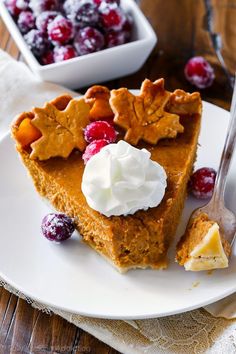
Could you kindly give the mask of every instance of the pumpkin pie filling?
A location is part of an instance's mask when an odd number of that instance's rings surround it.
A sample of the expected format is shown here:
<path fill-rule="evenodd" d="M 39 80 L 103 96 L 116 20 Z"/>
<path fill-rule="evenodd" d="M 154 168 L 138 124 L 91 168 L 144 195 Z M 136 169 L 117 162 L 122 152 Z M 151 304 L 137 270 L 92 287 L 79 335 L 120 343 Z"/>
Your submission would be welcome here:
<path fill-rule="evenodd" d="M 199 94 L 195 93 L 188 99 L 190 95 L 181 90 L 175 90 L 179 92 L 165 94 L 164 110 L 169 114 L 164 116 L 168 118 L 174 116 L 174 124 L 178 129 L 178 134 L 162 125 L 162 132 L 169 134 L 157 139 L 141 126 L 141 134 L 135 130 L 135 136 L 128 133 L 128 137 L 136 138 L 132 141 L 138 149 L 146 148 L 151 154 L 151 159 L 159 163 L 165 169 L 167 176 L 167 187 L 164 197 L 158 206 L 144 210 L 140 210 L 131 215 L 123 215 L 107 217 L 89 206 L 81 189 L 82 178 L 85 169 L 81 151 L 85 142 L 76 138 L 72 135 L 73 142 L 66 151 L 67 156 L 60 156 L 55 148 L 52 149 L 53 156 L 48 157 L 50 152 L 47 148 L 33 149 L 28 147 L 22 146 L 17 138 L 20 125 L 24 117 L 29 117 L 34 125 L 35 114 L 42 113 L 42 109 L 34 109 L 29 113 L 24 113 L 17 117 L 12 126 L 12 134 L 16 142 L 16 146 L 21 158 L 32 178 L 37 191 L 40 195 L 48 200 L 56 210 L 63 212 L 74 219 L 77 228 L 85 242 L 108 260 L 123 273 L 131 268 L 148 268 L 161 269 L 167 267 L 167 255 L 168 249 L 173 239 L 180 219 L 186 196 L 187 185 L 195 160 L 201 120 L 201 100 Z M 116 99 L 122 92 L 115 89 L 110 98 L 111 107 L 115 115 L 114 121 L 121 127 L 121 140 L 124 135 L 123 129 L 128 128 L 121 111 L 120 101 L 116 105 Z M 83 113 L 82 124 L 75 127 L 77 132 L 85 128 L 87 121 L 86 115 L 90 104 L 94 121 L 96 114 L 96 108 L 90 92 L 87 100 L 79 104 L 79 108 Z M 77 114 L 77 104 L 72 104 L 73 99 L 58 98 L 50 103 L 58 109 L 65 112 L 69 104 L 73 106 L 74 112 L 71 117 Z M 152 104 L 149 117 L 156 126 L 163 114 L 151 114 L 157 110 Z M 155 88 L 151 87 L 151 94 L 145 98 L 144 103 L 138 100 L 137 107 L 146 106 L 155 95 Z M 135 117 L 130 126 L 137 127 Z M 149 81 L 144 88 L 143 93 L 150 84 Z M 70 125 L 66 134 L 71 134 Z M 36 142 L 39 145 L 41 135 Z M 99 118 L 101 105 L 99 103 Z M 107 115 L 111 115 L 109 109 Z M 67 102 L 61 104 L 63 100 Z"/>
<path fill-rule="evenodd" d="M 228 267 L 228 260 L 231 250 L 230 245 L 221 232 L 217 223 L 209 218 L 207 214 L 202 213 L 190 221 L 185 233 L 178 243 L 177 248 L 176 259 L 179 264 L 185 267 L 185 270 L 192 271 L 196 271 L 209 270 Z"/>

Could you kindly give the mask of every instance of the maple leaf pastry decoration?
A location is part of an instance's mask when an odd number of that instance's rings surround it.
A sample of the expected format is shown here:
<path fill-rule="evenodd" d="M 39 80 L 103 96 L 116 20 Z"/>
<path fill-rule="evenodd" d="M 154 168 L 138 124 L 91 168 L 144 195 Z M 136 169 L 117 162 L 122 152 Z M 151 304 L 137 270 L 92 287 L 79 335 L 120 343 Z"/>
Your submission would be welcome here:
<path fill-rule="evenodd" d="M 89 123 L 89 117 L 90 105 L 86 103 L 84 99 L 69 99 L 68 95 L 58 97 L 56 100 L 46 103 L 43 108 L 34 108 L 33 111 L 34 117 L 32 120 L 32 124 L 41 132 L 42 136 L 37 140 L 31 144 L 32 151 L 30 155 L 32 159 L 46 160 L 52 157 L 59 156 L 65 158 L 69 156 L 73 149 L 77 148 L 82 152 L 86 146 L 83 130 Z"/>
<path fill-rule="evenodd" d="M 184 128 L 180 123 L 178 114 L 171 112 L 171 107 L 166 110 L 168 104 L 170 99 L 177 107 L 181 112 L 180 105 L 186 107 L 190 101 L 199 101 L 199 95 L 195 96 L 188 94 L 181 90 L 179 90 L 180 100 L 176 99 L 176 94 L 166 91 L 164 87 L 164 79 L 160 79 L 153 82 L 147 79 L 143 83 L 141 87 L 140 95 L 136 96 L 131 93 L 125 88 L 111 91 L 110 104 L 115 115 L 114 121 L 117 125 L 126 130 L 125 139 L 127 142 L 133 145 L 137 145 L 141 140 L 154 145 L 161 139 L 166 138 L 174 138 L 178 135 L 176 134 L 184 132 Z"/>

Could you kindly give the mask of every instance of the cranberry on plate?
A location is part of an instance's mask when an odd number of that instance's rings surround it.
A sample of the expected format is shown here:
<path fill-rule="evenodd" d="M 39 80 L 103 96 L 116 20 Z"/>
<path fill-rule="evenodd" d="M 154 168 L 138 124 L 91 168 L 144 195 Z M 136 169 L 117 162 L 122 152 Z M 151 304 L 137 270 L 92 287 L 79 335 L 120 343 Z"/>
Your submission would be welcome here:
<path fill-rule="evenodd" d="M 192 193 L 196 198 L 201 199 L 206 199 L 211 197 L 213 193 L 215 182 L 216 176 L 216 172 L 213 168 L 203 167 L 194 172 L 192 176 L 191 177 L 189 185 Z"/>
<path fill-rule="evenodd" d="M 105 42 L 103 34 L 98 30 L 96 28 L 90 27 L 86 27 L 84 28 L 79 30 L 74 40 L 74 45 L 79 55 L 84 55 L 99 51 L 100 50 L 104 48 Z"/>
<path fill-rule="evenodd" d="M 71 237 L 73 232 L 74 232 L 75 228 L 73 221 L 73 220 L 66 215 L 61 213 L 56 214 L 52 213 L 50 213 L 44 217 L 42 221 L 41 228 L 43 234 L 48 240 L 58 242 L 64 241 Z"/>

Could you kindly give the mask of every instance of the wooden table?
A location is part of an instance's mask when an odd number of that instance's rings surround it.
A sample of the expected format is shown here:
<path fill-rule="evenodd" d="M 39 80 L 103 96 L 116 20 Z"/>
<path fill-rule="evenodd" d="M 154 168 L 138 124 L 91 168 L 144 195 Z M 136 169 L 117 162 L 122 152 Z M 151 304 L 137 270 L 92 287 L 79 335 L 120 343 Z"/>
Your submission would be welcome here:
<path fill-rule="evenodd" d="M 146 63 L 140 71 L 133 75 L 112 82 L 106 83 L 110 88 L 124 86 L 131 88 L 138 88 L 142 80 L 147 77 L 154 80 L 159 77 L 166 77 L 166 87 L 170 90 L 177 88 L 193 91 L 195 89 L 187 83 L 184 77 L 183 70 L 184 64 L 188 58 L 196 54 L 203 55 L 213 64 L 216 74 L 216 80 L 211 88 L 202 91 L 202 97 L 206 100 L 228 109 L 230 104 L 231 90 L 228 76 L 236 67 L 236 50 L 232 53 L 236 41 L 234 37 L 230 45 L 229 34 L 236 33 L 236 28 L 234 19 L 236 15 L 236 1 L 212 1 L 215 19 L 215 29 L 221 33 L 223 42 L 223 52 L 227 68 L 226 70 L 221 66 L 212 45 L 211 37 L 203 25 L 206 11 L 206 0 L 169 0 L 165 2 L 161 0 L 142 0 L 141 6 L 156 30 L 159 38 L 159 43 Z M 113 354 L 119 353 L 87 333 L 55 315 L 48 315 L 32 308 L 29 304 L 6 291 L 0 287 L 0 354 L 31 353 L 96 353 L 103 354 L 108 353 Z M 0 47 L 18 60 L 22 60 L 20 53 L 5 27 L 0 18 Z M 231 5 L 230 14 L 228 17 L 228 10 Z M 227 22 L 223 21 L 227 16 Z"/>

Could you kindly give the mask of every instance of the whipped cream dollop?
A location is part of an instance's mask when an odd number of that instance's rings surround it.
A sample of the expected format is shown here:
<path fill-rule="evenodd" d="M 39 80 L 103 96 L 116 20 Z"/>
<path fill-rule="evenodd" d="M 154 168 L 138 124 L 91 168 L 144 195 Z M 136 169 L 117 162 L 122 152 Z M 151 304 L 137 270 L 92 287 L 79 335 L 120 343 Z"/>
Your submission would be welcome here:
<path fill-rule="evenodd" d="M 117 143 L 108 145 L 103 148 L 87 162 L 82 179 L 82 191 L 90 207 L 108 217 L 115 215 L 117 216 L 122 215 L 134 214 L 137 210 L 146 209 L 159 205 L 165 193 L 167 176 L 163 167 L 156 162 L 150 159 L 151 153 L 145 149 L 137 149 L 126 142 L 122 140 Z"/>

